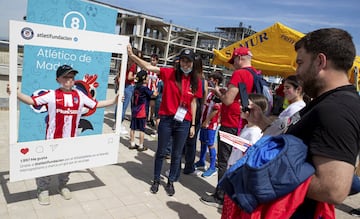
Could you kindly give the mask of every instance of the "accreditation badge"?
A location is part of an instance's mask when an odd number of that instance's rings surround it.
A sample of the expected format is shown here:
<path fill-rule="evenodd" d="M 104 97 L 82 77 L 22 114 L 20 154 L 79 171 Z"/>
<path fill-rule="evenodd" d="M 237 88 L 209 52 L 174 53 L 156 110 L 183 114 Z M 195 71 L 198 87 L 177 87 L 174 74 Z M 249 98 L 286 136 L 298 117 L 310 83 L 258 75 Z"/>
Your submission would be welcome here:
<path fill-rule="evenodd" d="M 179 106 L 176 113 L 174 117 L 174 120 L 181 122 L 183 122 L 184 119 L 187 112 L 187 109 L 185 107 L 181 106 Z"/>

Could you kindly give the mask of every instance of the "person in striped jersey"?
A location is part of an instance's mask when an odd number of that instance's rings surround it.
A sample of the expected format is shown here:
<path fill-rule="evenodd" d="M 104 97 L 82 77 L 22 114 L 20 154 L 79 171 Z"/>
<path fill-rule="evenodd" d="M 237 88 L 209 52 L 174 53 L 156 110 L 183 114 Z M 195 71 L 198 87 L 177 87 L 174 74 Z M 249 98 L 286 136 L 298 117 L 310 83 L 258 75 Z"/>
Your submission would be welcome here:
<path fill-rule="evenodd" d="M 109 106 L 114 104 L 117 102 L 118 96 L 113 99 L 98 101 L 93 99 L 74 87 L 75 83 L 74 77 L 79 72 L 68 65 L 61 65 L 56 72 L 56 80 L 60 86 L 57 90 L 48 90 L 35 96 L 30 96 L 22 93 L 19 89 L 17 93 L 17 98 L 26 104 L 36 107 L 45 106 L 47 109 L 48 116 L 46 128 L 46 139 L 53 139 L 75 137 L 77 133 L 77 128 L 79 124 L 80 118 L 85 107 L 91 109 Z M 50 205 L 49 188 L 51 180 L 50 176 L 36 178 L 38 200 L 40 205 Z M 69 180 L 69 176 L 70 172 L 66 172 L 57 175 L 59 183 L 58 192 L 67 200 L 71 199 L 71 193 L 66 185 Z M 10 93 L 9 85 L 6 92 Z"/>

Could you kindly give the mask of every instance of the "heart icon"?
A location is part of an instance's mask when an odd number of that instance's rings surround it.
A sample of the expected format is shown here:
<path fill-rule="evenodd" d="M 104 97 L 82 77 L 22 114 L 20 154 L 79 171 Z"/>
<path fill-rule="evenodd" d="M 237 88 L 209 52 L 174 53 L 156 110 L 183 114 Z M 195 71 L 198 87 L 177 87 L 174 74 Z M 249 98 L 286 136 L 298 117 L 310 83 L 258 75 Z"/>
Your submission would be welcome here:
<path fill-rule="evenodd" d="M 25 155 L 26 154 L 29 152 L 29 148 L 22 148 L 20 151 L 21 153 Z"/>

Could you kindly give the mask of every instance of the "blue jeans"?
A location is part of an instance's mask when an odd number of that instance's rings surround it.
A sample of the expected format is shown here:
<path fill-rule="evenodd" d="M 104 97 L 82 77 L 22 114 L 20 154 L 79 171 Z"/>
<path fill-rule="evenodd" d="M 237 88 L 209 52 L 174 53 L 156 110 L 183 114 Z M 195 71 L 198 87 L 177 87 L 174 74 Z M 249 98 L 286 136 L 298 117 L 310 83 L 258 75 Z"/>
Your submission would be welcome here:
<path fill-rule="evenodd" d="M 133 95 L 134 91 L 134 86 L 132 85 L 125 85 L 124 94 L 124 100 L 122 114 L 122 121 L 124 120 L 126 111 Z"/>
<path fill-rule="evenodd" d="M 163 161 L 165 157 L 169 141 L 172 137 L 173 142 L 171 154 L 171 158 L 169 178 L 168 179 L 172 182 L 177 181 L 179 174 L 180 176 L 179 170 L 180 171 L 179 167 L 181 162 L 183 147 L 189 133 L 190 121 L 186 121 L 180 122 L 174 120 L 172 116 L 160 116 L 160 121 L 158 129 L 158 147 L 155 155 L 154 170 L 154 180 L 159 181 L 162 167 Z"/>

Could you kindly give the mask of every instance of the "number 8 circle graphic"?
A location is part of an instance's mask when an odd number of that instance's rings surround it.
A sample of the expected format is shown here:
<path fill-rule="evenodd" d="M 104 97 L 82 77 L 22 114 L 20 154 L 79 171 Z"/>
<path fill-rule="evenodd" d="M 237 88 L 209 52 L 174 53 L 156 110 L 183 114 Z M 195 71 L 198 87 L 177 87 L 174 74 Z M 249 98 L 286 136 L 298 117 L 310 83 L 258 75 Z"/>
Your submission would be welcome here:
<path fill-rule="evenodd" d="M 63 21 L 63 25 L 65 28 L 78 29 L 86 30 L 86 20 L 84 16 L 80 13 L 76 11 L 70 11 L 72 12 L 68 12 L 64 17 Z M 67 23 L 68 19 L 71 19 L 70 26 L 67 26 Z M 82 23 L 83 23 L 83 27 L 81 28 Z"/>

